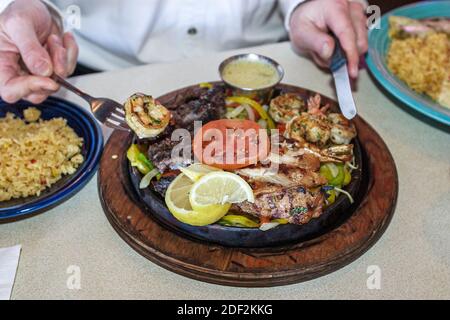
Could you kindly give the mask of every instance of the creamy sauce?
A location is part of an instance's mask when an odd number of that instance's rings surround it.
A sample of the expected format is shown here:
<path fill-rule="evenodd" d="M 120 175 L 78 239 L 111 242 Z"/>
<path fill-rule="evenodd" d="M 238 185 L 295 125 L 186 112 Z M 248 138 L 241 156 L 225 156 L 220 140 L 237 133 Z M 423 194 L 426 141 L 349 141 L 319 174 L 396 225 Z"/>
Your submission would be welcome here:
<path fill-rule="evenodd" d="M 241 88 L 258 89 L 271 86 L 277 83 L 279 79 L 279 76 L 276 68 L 268 63 L 258 61 L 238 60 L 234 60 L 224 67 L 222 76 L 225 81 L 234 86 Z"/>

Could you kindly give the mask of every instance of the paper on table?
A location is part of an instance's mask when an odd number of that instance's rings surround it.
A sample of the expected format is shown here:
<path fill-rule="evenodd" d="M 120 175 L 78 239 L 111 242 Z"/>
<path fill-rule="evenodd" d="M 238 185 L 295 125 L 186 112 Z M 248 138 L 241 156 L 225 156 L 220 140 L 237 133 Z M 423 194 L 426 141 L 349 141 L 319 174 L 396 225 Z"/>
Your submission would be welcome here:
<path fill-rule="evenodd" d="M 0 248 L 0 300 L 9 300 L 10 298 L 14 282 L 20 254 L 21 250 L 21 245 L 17 245 L 12 247 L 6 248 Z"/>

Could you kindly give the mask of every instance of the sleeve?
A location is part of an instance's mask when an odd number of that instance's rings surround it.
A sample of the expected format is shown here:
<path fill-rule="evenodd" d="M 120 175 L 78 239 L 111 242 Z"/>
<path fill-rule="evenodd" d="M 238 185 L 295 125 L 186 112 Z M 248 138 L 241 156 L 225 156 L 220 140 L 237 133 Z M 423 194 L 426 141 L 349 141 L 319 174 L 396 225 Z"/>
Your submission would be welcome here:
<path fill-rule="evenodd" d="M 281 8 L 281 10 L 284 16 L 284 25 L 286 30 L 289 31 L 289 25 L 291 16 L 294 11 L 299 5 L 308 0 L 279 0 L 279 4 Z"/>
<path fill-rule="evenodd" d="M 64 16 L 61 10 L 55 5 L 51 2 L 46 0 L 41 0 L 47 7 L 52 17 L 59 27 L 62 32 L 65 28 L 64 23 Z M 0 13 L 1 13 L 15 0 L 0 0 Z"/>
<path fill-rule="evenodd" d="M 298 6 L 304 2 L 308 1 L 310 0 L 279 0 L 280 6 L 285 18 L 284 19 L 284 23 L 285 29 L 289 32 L 290 27 L 289 27 L 291 15 Z M 366 0 L 349 0 L 347 1 L 353 2 L 357 2 L 361 3 L 364 7 L 365 9 L 368 5 L 368 1 Z"/>

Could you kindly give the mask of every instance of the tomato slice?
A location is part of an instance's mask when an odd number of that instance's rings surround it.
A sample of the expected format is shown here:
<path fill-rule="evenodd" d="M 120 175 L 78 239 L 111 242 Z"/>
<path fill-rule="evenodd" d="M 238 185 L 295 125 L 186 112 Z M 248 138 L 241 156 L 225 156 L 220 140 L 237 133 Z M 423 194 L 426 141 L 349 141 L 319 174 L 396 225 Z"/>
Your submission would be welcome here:
<path fill-rule="evenodd" d="M 197 160 L 205 164 L 228 170 L 232 170 L 245 167 L 265 159 L 269 155 L 270 143 L 269 138 L 266 130 L 262 128 L 254 121 L 237 119 L 222 119 L 209 122 L 205 125 L 195 134 L 193 144 L 194 154 Z"/>

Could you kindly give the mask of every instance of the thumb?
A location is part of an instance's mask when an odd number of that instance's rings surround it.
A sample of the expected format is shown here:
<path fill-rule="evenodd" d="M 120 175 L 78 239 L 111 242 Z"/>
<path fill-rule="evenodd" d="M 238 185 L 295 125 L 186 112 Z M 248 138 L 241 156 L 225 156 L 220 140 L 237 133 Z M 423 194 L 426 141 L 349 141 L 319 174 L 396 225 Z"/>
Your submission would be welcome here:
<path fill-rule="evenodd" d="M 40 76 L 50 76 L 53 71 L 51 60 L 49 55 L 38 39 L 36 32 L 32 23 L 27 22 L 19 25 L 12 26 L 9 31 L 10 38 L 19 51 L 22 59 L 28 69 L 32 74 Z"/>
<path fill-rule="evenodd" d="M 304 23 L 295 30 L 291 30 L 291 36 L 294 43 L 299 50 L 305 52 L 314 53 L 318 57 L 327 62 L 331 57 L 334 50 L 334 41 L 332 37 L 312 23 Z"/>

